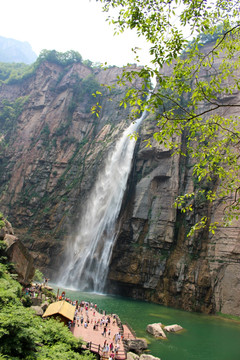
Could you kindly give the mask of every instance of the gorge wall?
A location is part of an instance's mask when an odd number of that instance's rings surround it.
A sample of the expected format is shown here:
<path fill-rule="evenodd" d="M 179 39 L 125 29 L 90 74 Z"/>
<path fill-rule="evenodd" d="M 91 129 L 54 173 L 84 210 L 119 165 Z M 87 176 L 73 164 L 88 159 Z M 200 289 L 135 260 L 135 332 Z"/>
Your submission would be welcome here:
<path fill-rule="evenodd" d="M 67 66 L 63 66 L 46 61 L 41 64 L 30 78 L 10 84 L 1 84 L 0 96 L 1 106 L 1 140 L 0 171 L 1 175 L 0 186 L 0 205 L 2 213 L 12 222 L 17 234 L 24 242 L 31 251 L 35 259 L 35 266 L 48 271 L 52 277 L 63 250 L 64 243 L 72 233 L 78 222 L 87 196 L 94 183 L 97 174 L 105 157 L 106 152 L 127 125 L 129 109 L 120 109 L 118 103 L 124 94 L 124 89 L 117 88 L 111 92 L 112 102 L 100 86 L 101 82 L 112 86 L 116 81 L 122 70 L 115 67 L 103 70 L 78 63 Z M 101 113 L 99 117 L 91 113 L 91 108 L 98 100 L 101 105 Z M 96 99 L 91 94 L 97 90 L 102 90 L 103 95 Z"/>
<path fill-rule="evenodd" d="M 130 109 L 119 108 L 118 104 L 125 90 L 118 87 L 110 93 L 113 101 L 109 101 L 109 96 L 105 91 L 99 100 L 102 107 L 99 117 L 91 113 L 91 107 L 96 101 L 91 94 L 98 89 L 100 83 L 111 84 L 115 83 L 122 70 L 114 67 L 105 70 L 94 68 L 78 63 L 65 67 L 48 62 L 43 62 L 32 76 L 25 80 L 11 85 L 2 84 L 0 90 L 1 112 L 7 111 L 6 106 L 13 107 L 20 102 L 22 107 L 15 117 L 5 117 L 1 124 L 2 139 L 0 161 L 0 209 L 12 223 L 16 233 L 29 249 L 34 258 L 35 266 L 49 275 L 51 279 L 61 264 L 64 247 L 73 235 L 88 195 L 109 149 L 130 121 L 128 117 Z M 216 203 L 210 206 L 204 199 L 199 199 L 194 205 L 194 210 L 191 215 L 180 214 L 173 206 L 175 197 L 194 188 L 195 184 L 191 174 L 192 165 L 189 159 L 178 155 L 172 156 L 171 152 L 154 141 L 151 148 L 146 148 L 144 141 L 156 131 L 154 119 L 149 118 L 142 124 L 140 137 L 137 144 L 132 169 L 119 220 L 119 231 L 113 252 L 108 278 L 108 291 L 184 309 L 209 313 L 217 311 L 240 316 L 240 252 L 239 223 L 234 223 L 231 227 L 225 228 L 219 227 L 213 236 L 206 230 L 197 233 L 192 237 L 187 237 L 188 228 L 203 214 L 209 213 L 214 221 L 222 217 L 222 205 Z"/>

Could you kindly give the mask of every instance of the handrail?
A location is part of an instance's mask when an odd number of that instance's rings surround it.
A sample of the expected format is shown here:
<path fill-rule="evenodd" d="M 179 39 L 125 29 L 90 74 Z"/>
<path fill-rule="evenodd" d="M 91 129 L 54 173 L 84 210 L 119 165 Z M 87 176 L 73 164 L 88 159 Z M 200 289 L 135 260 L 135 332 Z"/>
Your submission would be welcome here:
<path fill-rule="evenodd" d="M 87 343 L 82 345 L 83 348 L 83 346 L 87 349 L 95 353 L 97 353 L 101 356 L 104 357 L 104 355 L 105 351 L 103 351 L 104 347 L 103 347 L 99 344 L 91 343 L 93 342 L 89 342 Z M 126 359 L 126 352 L 119 349 L 117 353 L 115 353 L 115 359 Z"/>
<path fill-rule="evenodd" d="M 133 336 L 136 338 L 136 333 L 135 332 L 129 324 L 125 321 L 124 324 L 125 325 L 127 326 Z"/>

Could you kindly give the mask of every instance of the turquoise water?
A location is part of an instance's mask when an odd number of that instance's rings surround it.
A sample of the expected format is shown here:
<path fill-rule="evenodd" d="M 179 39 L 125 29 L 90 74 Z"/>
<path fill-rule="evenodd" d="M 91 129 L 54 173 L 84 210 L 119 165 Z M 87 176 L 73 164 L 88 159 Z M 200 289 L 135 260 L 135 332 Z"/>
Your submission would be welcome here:
<path fill-rule="evenodd" d="M 64 289 L 66 292 L 66 296 L 74 300 L 83 300 L 92 302 L 97 304 L 99 308 L 107 311 L 107 313 L 114 313 L 118 314 L 123 323 L 126 322 L 131 326 L 136 333 L 137 337 L 144 337 L 148 342 L 148 348 L 151 354 L 164 360 L 240 360 L 240 321 L 227 320 L 213 316 L 187 312 L 170 308 L 155 304 L 134 300 L 127 298 L 86 293 Z M 147 334 L 146 329 L 146 325 L 160 321 L 163 325 L 180 324 L 185 330 L 178 334 L 167 333 L 167 340 L 154 339 L 151 335 Z M 60 293 L 64 290 L 60 288 Z"/>

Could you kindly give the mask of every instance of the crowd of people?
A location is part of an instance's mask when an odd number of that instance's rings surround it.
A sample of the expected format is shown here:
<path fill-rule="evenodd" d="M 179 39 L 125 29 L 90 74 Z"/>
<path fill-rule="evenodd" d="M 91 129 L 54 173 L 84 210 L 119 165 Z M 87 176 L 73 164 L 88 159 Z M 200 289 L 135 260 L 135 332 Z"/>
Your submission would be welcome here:
<path fill-rule="evenodd" d="M 103 356 L 112 360 L 116 358 L 120 348 L 120 344 L 122 340 L 122 335 L 120 334 L 116 319 L 116 315 L 106 315 L 104 311 L 102 315 L 97 311 L 98 309 L 97 305 L 90 302 L 81 301 L 80 303 L 77 301 L 69 301 L 76 307 L 73 321 L 70 321 L 68 325 L 70 329 L 77 327 L 82 327 L 86 329 L 91 326 L 93 331 L 98 331 L 100 337 L 103 337 L 104 341 L 100 347 L 102 352 Z M 110 327 L 110 323 L 114 326 L 114 329 L 116 324 L 116 330 L 113 334 L 112 331 L 113 327 Z M 65 293 L 61 295 L 64 297 Z"/>

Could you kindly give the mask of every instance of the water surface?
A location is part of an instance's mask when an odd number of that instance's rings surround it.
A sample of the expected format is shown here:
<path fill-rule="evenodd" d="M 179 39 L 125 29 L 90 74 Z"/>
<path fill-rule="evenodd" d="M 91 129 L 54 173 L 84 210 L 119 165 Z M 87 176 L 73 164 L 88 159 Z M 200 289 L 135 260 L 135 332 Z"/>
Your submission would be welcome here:
<path fill-rule="evenodd" d="M 136 332 L 137 337 L 144 337 L 148 342 L 148 348 L 151 354 L 164 360 L 240 360 L 240 321 L 234 321 L 220 318 L 216 316 L 211 316 L 195 313 L 191 313 L 166 307 L 159 305 L 122 297 L 102 295 L 64 289 L 67 296 L 74 300 L 83 300 L 92 302 L 97 304 L 99 308 L 107 311 L 107 313 L 117 313 L 123 322 L 127 322 Z M 178 334 L 167 333 L 167 340 L 154 339 L 151 335 L 146 333 L 146 325 L 160 321 L 163 325 L 180 324 L 185 330 Z"/>

